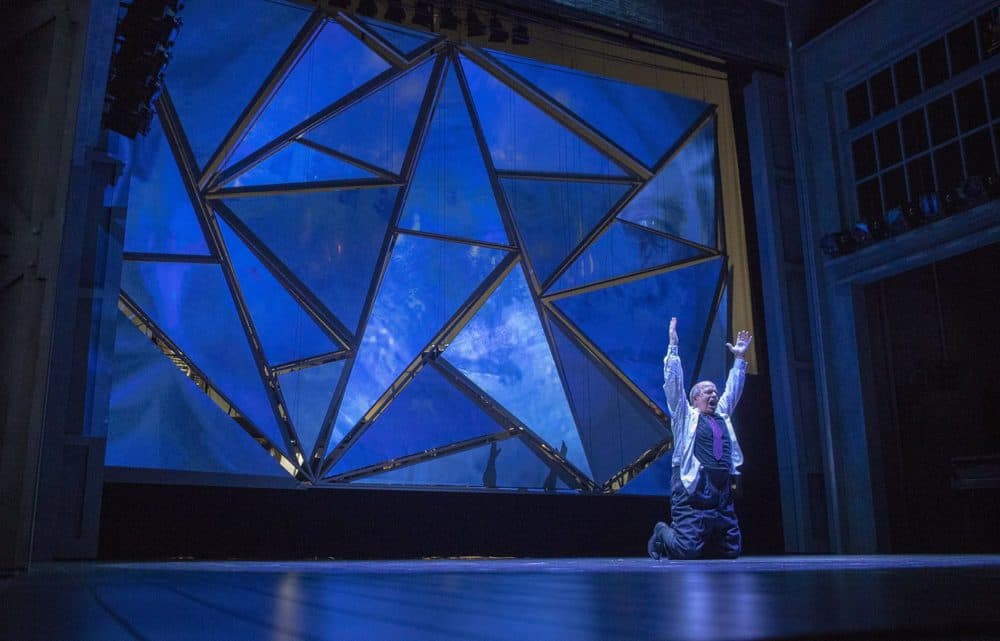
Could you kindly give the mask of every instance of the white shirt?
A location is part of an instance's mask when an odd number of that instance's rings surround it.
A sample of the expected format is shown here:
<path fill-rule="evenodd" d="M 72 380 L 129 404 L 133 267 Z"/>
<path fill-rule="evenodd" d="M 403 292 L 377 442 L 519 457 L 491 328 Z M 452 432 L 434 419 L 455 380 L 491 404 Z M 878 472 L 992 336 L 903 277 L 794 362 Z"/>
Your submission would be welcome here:
<path fill-rule="evenodd" d="M 680 478 L 686 490 L 690 493 L 695 485 L 701 465 L 694 453 L 695 438 L 700 412 L 689 403 L 685 388 L 682 368 L 676 345 L 670 345 L 664 360 L 664 383 L 663 387 L 671 420 L 674 442 L 672 465 L 680 468 Z M 732 451 L 730 473 L 739 474 L 737 468 L 743 464 L 743 455 L 737 440 L 729 414 L 735 409 L 742 393 L 747 363 L 745 359 L 736 359 L 728 375 L 724 391 L 720 395 L 715 415 L 724 421 L 732 443 Z"/>

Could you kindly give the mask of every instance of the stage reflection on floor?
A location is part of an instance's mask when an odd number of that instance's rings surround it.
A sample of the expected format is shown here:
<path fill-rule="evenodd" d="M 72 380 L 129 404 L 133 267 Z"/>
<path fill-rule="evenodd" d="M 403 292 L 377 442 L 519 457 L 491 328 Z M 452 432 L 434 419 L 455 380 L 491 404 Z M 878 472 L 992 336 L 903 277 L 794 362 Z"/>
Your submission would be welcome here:
<path fill-rule="evenodd" d="M 869 638 L 917 639 L 950 638 L 1000 639 L 1000 556 L 909 556 L 901 557 L 785 557 L 747 558 L 736 561 L 658 562 L 642 559 L 483 559 L 379 561 L 91 563 L 43 565 L 5 582 L 0 590 L 0 639 L 52 641 L 202 639 L 336 639 L 533 640 L 546 639 L 678 639 Z"/>

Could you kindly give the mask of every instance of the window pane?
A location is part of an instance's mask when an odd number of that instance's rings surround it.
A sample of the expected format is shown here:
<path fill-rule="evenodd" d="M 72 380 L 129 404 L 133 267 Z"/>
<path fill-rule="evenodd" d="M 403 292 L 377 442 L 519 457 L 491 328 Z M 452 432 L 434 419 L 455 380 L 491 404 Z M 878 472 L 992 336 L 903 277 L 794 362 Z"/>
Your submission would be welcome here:
<path fill-rule="evenodd" d="M 333 468 L 332 474 L 338 474 L 388 460 L 469 439 L 504 431 L 503 427 L 486 414 L 476 403 L 446 380 L 433 367 L 425 366 L 392 403 L 374 422 Z"/>
<path fill-rule="evenodd" d="M 909 185 L 909 194 L 910 200 L 917 200 L 920 196 L 934 192 L 935 188 L 934 178 L 931 161 L 931 156 L 928 154 L 917 158 L 906 164 L 907 178 Z"/>
<path fill-rule="evenodd" d="M 628 388 L 625 383 L 612 375 L 566 335 L 557 323 L 552 323 L 553 334 L 566 378 L 568 394 L 578 421 L 580 435 L 596 482 L 600 484 L 637 459 L 647 450 L 670 436 L 668 429 L 650 413 Z"/>
<path fill-rule="evenodd" d="M 869 104 L 868 88 L 866 82 L 862 82 L 857 85 L 849 89 L 845 94 L 847 106 L 849 126 L 853 128 L 870 119 L 871 116 Z"/>
<path fill-rule="evenodd" d="M 418 164 L 408 192 L 399 225 L 404 228 L 502 244 L 508 243 L 493 189 L 454 68 L 449 68 L 430 126 L 421 149 Z"/>
<path fill-rule="evenodd" d="M 956 91 L 955 95 L 958 108 L 959 124 L 962 132 L 967 132 L 986 123 L 987 119 L 987 113 L 982 82 L 979 78 Z"/>
<path fill-rule="evenodd" d="M 950 32 L 947 37 L 949 53 L 950 53 L 952 75 L 956 75 L 978 64 L 978 53 L 977 49 L 975 23 L 970 22 Z"/>
<path fill-rule="evenodd" d="M 920 94 L 922 90 L 919 73 L 917 54 L 913 54 L 894 64 L 894 72 L 898 102 L 902 103 Z"/>
<path fill-rule="evenodd" d="M 278 384 L 282 392 L 289 417 L 295 429 L 305 456 L 309 458 L 315 447 L 317 438 L 330 403 L 347 361 L 340 360 L 283 374 L 278 378 Z"/>
<path fill-rule="evenodd" d="M 933 102 L 928 105 L 928 114 L 933 144 L 938 145 L 954 137 L 957 133 L 956 126 L 954 106 L 952 100 L 952 96 L 949 94 Z"/>
<path fill-rule="evenodd" d="M 990 136 L 990 132 L 988 128 L 976 132 L 964 138 L 962 143 L 967 175 L 984 177 L 997 174 L 993 148 Z"/>
<path fill-rule="evenodd" d="M 704 251 L 635 225 L 617 220 L 609 229 L 590 245 L 559 279 L 550 291 L 560 291 L 599 281 L 613 278 L 655 267 L 684 261 L 707 255 Z"/>
<path fill-rule="evenodd" d="M 425 94 L 434 60 L 428 60 L 342 112 L 305 133 L 302 137 L 391 172 L 400 172 L 411 139 L 417 115 Z"/>
<path fill-rule="evenodd" d="M 934 163 L 936 171 L 938 188 L 941 190 L 950 190 L 955 188 L 963 179 L 962 160 L 958 142 L 957 141 L 934 152 Z"/>
<path fill-rule="evenodd" d="M 1000 69 L 986 76 L 986 88 L 988 97 L 989 111 L 992 119 L 1000 118 Z"/>
<path fill-rule="evenodd" d="M 646 226 L 710 247 L 717 247 L 716 231 L 719 205 L 716 200 L 716 188 L 718 181 L 715 136 L 715 120 L 704 127 L 643 189 L 619 214 L 619 218 Z"/>
<path fill-rule="evenodd" d="M 630 188 L 630 185 L 589 182 L 575 182 L 548 180 L 510 179 L 505 178 L 501 181 L 522 239 L 527 256 L 539 282 L 544 283 L 551 277 L 555 269 L 610 212 L 612 206 L 620 200 Z"/>
<path fill-rule="evenodd" d="M 208 472 L 224 472 L 274 476 L 288 479 L 287 474 L 269 454 L 231 419 L 142 333 L 123 314 L 118 313 L 115 340 L 115 356 L 111 381 L 107 446 L 104 465 L 115 466 Z"/>
<path fill-rule="evenodd" d="M 877 170 L 874 138 L 870 133 L 852 142 L 852 154 L 856 180 L 869 176 Z"/>
<path fill-rule="evenodd" d="M 650 168 L 688 131 L 710 106 L 705 102 L 670 93 L 508 54 L 492 51 L 491 54 L 612 140 Z"/>
<path fill-rule="evenodd" d="M 590 466 L 533 299 L 521 267 L 517 266 L 459 334 L 445 352 L 445 359 L 452 364 L 557 451 L 565 445 L 565 458 L 586 474 L 591 474 Z"/>
<path fill-rule="evenodd" d="M 878 147 L 879 168 L 883 169 L 900 161 L 902 156 L 897 122 L 893 122 L 877 130 L 876 134 Z"/>
<path fill-rule="evenodd" d="M 875 116 L 883 113 L 894 107 L 896 103 L 891 68 L 887 68 L 873 75 L 869 81 L 871 91 L 873 112 Z"/>
<path fill-rule="evenodd" d="M 720 258 L 658 275 L 558 300 L 553 303 L 626 375 L 654 402 L 667 412 L 662 388 L 663 382 L 662 361 L 666 337 L 662 319 L 677 316 L 679 330 L 686 338 L 680 343 L 680 355 L 691 376 L 702 347 L 701 339 L 707 323 L 724 260 Z"/>
<path fill-rule="evenodd" d="M 862 219 L 872 219 L 881 215 L 881 196 L 879 186 L 879 182 L 877 177 L 857 185 L 858 216 Z"/>
<path fill-rule="evenodd" d="M 906 154 L 909 157 L 917 154 L 927 149 L 929 145 L 928 140 L 925 116 L 923 109 L 919 109 L 904 116 L 901 121 L 902 132 Z"/>
<path fill-rule="evenodd" d="M 438 35 L 406 28 L 394 23 L 386 22 L 365 16 L 355 15 L 358 20 L 395 48 L 400 53 L 406 56 L 427 43 L 436 39 Z"/>
<path fill-rule="evenodd" d="M 122 288 L 139 306 L 178 346 L 223 394 L 227 396 L 278 448 L 285 450 L 284 441 L 264 389 L 262 380 L 220 266 L 209 264 L 138 262 L 125 261 L 122 272 Z"/>
<path fill-rule="evenodd" d="M 398 191 L 396 187 L 283 194 L 227 199 L 224 203 L 253 233 L 264 247 L 271 252 L 351 331 L 355 331 L 383 241 Z"/>
<path fill-rule="evenodd" d="M 907 197 L 903 167 L 899 167 L 881 175 L 883 200 L 883 211 L 888 211 L 893 208 L 901 205 L 906 201 Z"/>
<path fill-rule="evenodd" d="M 413 360 L 425 349 L 433 338 L 485 280 L 507 253 L 503 251 L 403 234 L 397 238 L 360 345 L 329 444 L 331 449 L 348 433 Z"/>
<path fill-rule="evenodd" d="M 373 179 L 375 175 L 339 159 L 296 142 L 292 142 L 284 148 L 236 177 L 228 186 L 232 187 L 273 185 L 358 179 Z"/>
<path fill-rule="evenodd" d="M 920 49 L 920 63 L 923 74 L 924 84 L 924 89 L 929 89 L 941 83 L 949 77 L 947 60 L 946 56 L 944 40 L 939 39 Z"/>

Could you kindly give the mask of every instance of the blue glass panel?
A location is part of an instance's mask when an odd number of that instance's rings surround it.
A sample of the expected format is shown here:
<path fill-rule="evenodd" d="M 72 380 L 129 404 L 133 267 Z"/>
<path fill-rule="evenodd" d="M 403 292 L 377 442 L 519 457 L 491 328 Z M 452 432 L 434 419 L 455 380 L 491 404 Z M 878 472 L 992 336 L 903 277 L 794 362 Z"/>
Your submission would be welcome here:
<path fill-rule="evenodd" d="M 551 474 L 549 467 L 518 439 L 514 438 L 394 470 L 358 480 L 355 484 L 406 485 L 434 485 L 520 489 L 543 489 Z"/>
<path fill-rule="evenodd" d="M 278 364 L 338 350 L 342 348 L 322 331 L 297 302 L 226 224 L 220 218 L 219 223 L 238 282 L 269 363 Z"/>
<path fill-rule="evenodd" d="M 550 291 L 556 292 L 626 275 L 659 266 L 682 262 L 697 257 L 707 255 L 704 251 L 636 226 L 617 221 L 611 227 L 587 248 L 581 255 L 560 277 Z"/>
<path fill-rule="evenodd" d="M 709 313 L 723 263 L 723 258 L 716 258 L 697 265 L 555 301 L 555 305 L 627 376 L 666 412 L 666 405 L 662 389 L 662 361 L 667 343 L 667 325 L 671 316 L 678 317 L 679 348 L 682 362 L 688 369 L 687 376 L 691 375 L 709 319 Z"/>
<path fill-rule="evenodd" d="M 334 474 L 461 441 L 502 431 L 504 429 L 463 393 L 459 391 L 431 367 L 424 367 L 387 409 L 351 448 L 333 469 Z"/>
<path fill-rule="evenodd" d="M 671 491 L 672 457 L 672 450 L 668 450 L 646 468 L 635 478 L 630 481 L 616 493 L 627 495 L 646 495 L 668 497 Z"/>
<path fill-rule="evenodd" d="M 389 68 L 389 64 L 338 23 L 326 22 L 316 37 L 292 68 L 273 97 L 247 132 L 236 150 L 226 162 L 231 165 L 282 134 L 289 129 Z"/>
<path fill-rule="evenodd" d="M 588 475 L 590 470 L 553 358 L 522 269 L 518 265 L 458 335 L 445 352 L 445 358 L 494 399 L 557 450 L 565 443 L 567 459 Z"/>
<path fill-rule="evenodd" d="M 723 291 L 718 311 L 714 317 L 700 370 L 695 377 L 700 380 L 712 380 L 721 389 L 726 378 L 727 372 L 727 364 L 731 358 L 729 350 L 724 346 L 728 342 L 734 342 L 734 336 L 729 334 L 728 321 L 728 291 Z"/>
<path fill-rule="evenodd" d="M 406 200 L 400 222 L 400 227 L 505 244 L 507 240 L 490 182 L 455 71 L 451 68 L 447 74 L 442 91 Z"/>
<path fill-rule="evenodd" d="M 206 255 L 210 253 L 194 209 L 158 117 L 153 119 L 148 135 L 136 138 L 132 160 L 132 176 L 129 190 L 126 228 L 124 246 L 125 251 L 159 253 L 199 254 Z"/>
<path fill-rule="evenodd" d="M 425 94 L 434 61 L 429 60 L 401 76 L 377 91 L 306 133 L 303 137 L 345 154 L 393 172 L 400 172 L 412 136 L 416 117 Z"/>
<path fill-rule="evenodd" d="M 291 43 L 310 15 L 310 10 L 273 2 L 256 3 L 250 11 L 245 0 L 193 0 L 185 2 L 183 14 L 184 23 L 171 50 L 171 60 L 164 73 L 167 86 L 199 167 L 204 166 Z"/>
<path fill-rule="evenodd" d="M 401 234 L 396 240 L 392 255 L 369 319 L 333 431 L 330 447 L 336 445 L 421 351 L 505 256 L 504 251 Z"/>
<path fill-rule="evenodd" d="M 311 454 L 334 392 L 338 383 L 346 361 L 340 360 L 283 374 L 278 379 L 290 417 L 306 457 Z"/>
<path fill-rule="evenodd" d="M 717 217 L 716 188 L 718 183 L 714 120 L 707 124 L 686 145 L 643 189 L 619 214 L 620 218 L 655 229 L 710 247 L 717 247 L 716 231 Z"/>
<path fill-rule="evenodd" d="M 553 334 L 567 383 L 568 396 L 573 406 L 580 435 L 596 481 L 601 484 L 619 471 L 636 460 L 647 450 L 670 436 L 669 430 L 644 406 L 639 402 L 625 384 L 601 367 L 560 329 L 557 323 L 551 323 Z"/>
<path fill-rule="evenodd" d="M 491 54 L 629 152 L 649 167 L 653 166 L 695 122 L 708 107 L 707 103 L 673 94 L 505 53 L 491 51 Z"/>
<path fill-rule="evenodd" d="M 625 172 L 608 158 L 487 72 L 462 56 L 462 63 L 485 138 L 496 168 L 502 170 L 513 170 L 622 176 Z"/>
<path fill-rule="evenodd" d="M 108 436 L 105 464 L 113 466 L 286 476 L 276 461 L 229 417 L 200 389 L 172 363 L 122 314 L 118 314 L 109 411 Z"/>
<path fill-rule="evenodd" d="M 284 449 L 284 444 L 243 329 L 219 265 L 145 262 L 125 262 L 122 273 L 122 288 L 206 375 L 279 449 Z"/>
<path fill-rule="evenodd" d="M 369 178 L 375 178 L 374 174 L 322 152 L 318 151 L 300 143 L 294 142 L 255 166 L 229 183 L 230 187 L 269 185 Z"/>
<path fill-rule="evenodd" d="M 392 187 L 286 194 L 230 199 L 225 203 L 254 233 L 348 328 L 353 329 L 357 326 L 399 188 Z"/>
<path fill-rule="evenodd" d="M 403 27 L 399 25 L 367 17 L 357 16 L 358 20 L 405 56 L 427 43 L 437 38 L 436 34 L 417 31 Z"/>
<path fill-rule="evenodd" d="M 553 273 L 556 268 L 607 215 L 614 204 L 630 189 L 630 185 L 587 182 L 517 179 L 502 179 L 502 184 L 525 246 L 530 263 L 539 281 L 544 283 Z"/>

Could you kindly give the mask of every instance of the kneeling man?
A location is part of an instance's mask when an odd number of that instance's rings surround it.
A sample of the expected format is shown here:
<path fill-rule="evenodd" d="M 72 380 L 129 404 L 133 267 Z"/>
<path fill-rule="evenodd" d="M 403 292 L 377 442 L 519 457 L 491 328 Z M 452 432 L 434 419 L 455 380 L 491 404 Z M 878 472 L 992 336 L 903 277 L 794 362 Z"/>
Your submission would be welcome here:
<path fill-rule="evenodd" d="M 746 368 L 745 353 L 752 339 L 749 331 L 739 331 L 735 345 L 725 344 L 735 357 L 721 397 L 714 383 L 707 381 L 696 383 L 685 397 L 683 373 L 678 353 L 677 320 L 671 317 L 669 328 L 669 345 L 664 362 L 664 388 L 674 439 L 671 486 L 671 526 L 658 522 L 646 548 L 651 558 L 658 559 L 665 555 L 672 559 L 737 558 L 741 551 L 741 534 L 734 508 L 732 483 L 743 458 L 730 417 L 742 393 Z"/>

